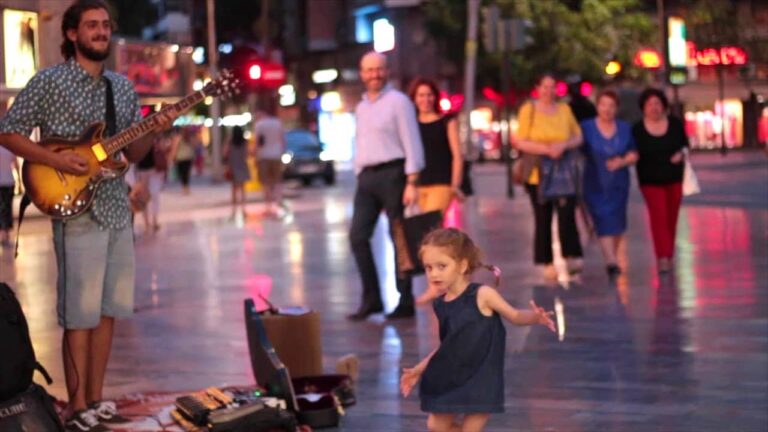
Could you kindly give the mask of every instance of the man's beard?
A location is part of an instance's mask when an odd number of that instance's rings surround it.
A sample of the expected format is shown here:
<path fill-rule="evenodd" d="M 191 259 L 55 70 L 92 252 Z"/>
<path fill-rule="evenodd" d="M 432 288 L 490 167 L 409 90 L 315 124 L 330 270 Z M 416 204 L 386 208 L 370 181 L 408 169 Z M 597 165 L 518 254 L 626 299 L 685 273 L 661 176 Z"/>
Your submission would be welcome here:
<path fill-rule="evenodd" d="M 101 62 L 108 58 L 111 52 L 111 43 L 107 45 L 107 48 L 103 51 L 99 51 L 91 47 L 87 46 L 78 38 L 75 42 L 76 49 L 81 55 L 88 59 L 92 61 L 96 61 Z"/>

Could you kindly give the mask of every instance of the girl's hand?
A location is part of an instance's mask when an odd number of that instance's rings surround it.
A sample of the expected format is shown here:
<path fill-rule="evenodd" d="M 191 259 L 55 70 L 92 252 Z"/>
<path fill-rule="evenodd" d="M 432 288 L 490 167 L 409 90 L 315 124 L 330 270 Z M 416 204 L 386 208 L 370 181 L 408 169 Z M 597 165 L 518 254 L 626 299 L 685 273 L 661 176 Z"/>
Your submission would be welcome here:
<path fill-rule="evenodd" d="M 401 375 L 400 386 L 401 392 L 404 397 L 407 397 L 418 382 L 423 371 L 417 367 L 412 368 L 404 368 L 402 376 Z"/>
<path fill-rule="evenodd" d="M 682 162 L 684 156 L 682 151 L 678 151 L 670 158 L 670 162 L 674 164 L 678 164 Z"/>
<path fill-rule="evenodd" d="M 555 322 L 550 318 L 554 315 L 554 312 L 548 312 L 541 308 L 537 306 L 535 302 L 531 299 L 530 304 L 533 313 L 536 314 L 536 324 L 540 324 L 548 327 L 551 331 L 556 332 Z"/>
<path fill-rule="evenodd" d="M 441 295 L 440 291 L 432 286 L 433 285 L 428 285 L 427 290 L 422 294 L 415 299 L 415 304 L 418 306 L 422 306 L 430 304 L 432 301 Z"/>

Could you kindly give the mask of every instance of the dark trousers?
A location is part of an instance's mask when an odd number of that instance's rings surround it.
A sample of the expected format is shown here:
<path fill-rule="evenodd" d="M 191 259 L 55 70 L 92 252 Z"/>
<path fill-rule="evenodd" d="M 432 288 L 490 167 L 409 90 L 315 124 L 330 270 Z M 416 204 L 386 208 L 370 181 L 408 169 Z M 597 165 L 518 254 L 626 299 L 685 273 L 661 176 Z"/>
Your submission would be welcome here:
<path fill-rule="evenodd" d="M 378 277 L 370 242 L 374 230 L 382 208 L 390 221 L 402 217 L 404 209 L 402 202 L 402 197 L 406 181 L 403 162 L 393 162 L 374 167 L 365 169 L 357 176 L 357 187 L 354 199 L 354 210 L 350 233 L 351 248 L 360 274 L 363 288 L 361 310 L 381 309 L 383 305 Z M 412 306 L 413 300 L 411 277 L 397 278 L 397 288 L 400 295 L 400 306 Z"/>
<path fill-rule="evenodd" d="M 535 218 L 534 259 L 535 264 L 549 264 L 553 262 L 552 238 L 552 229 L 551 229 L 553 210 L 557 208 L 558 229 L 563 257 L 574 258 L 583 256 L 575 215 L 576 199 L 572 197 L 540 203 L 538 199 L 538 185 L 525 184 L 525 188 L 529 195 L 534 212 Z"/>
<path fill-rule="evenodd" d="M 192 160 L 180 160 L 176 162 L 176 167 L 179 178 L 183 186 L 188 186 L 190 182 L 190 173 L 192 164 Z"/>

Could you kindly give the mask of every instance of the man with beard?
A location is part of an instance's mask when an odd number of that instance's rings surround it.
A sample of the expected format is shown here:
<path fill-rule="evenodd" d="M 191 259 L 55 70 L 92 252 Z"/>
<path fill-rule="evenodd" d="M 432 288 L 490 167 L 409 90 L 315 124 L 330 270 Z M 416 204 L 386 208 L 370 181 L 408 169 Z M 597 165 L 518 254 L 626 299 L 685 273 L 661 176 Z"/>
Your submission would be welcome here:
<path fill-rule="evenodd" d="M 124 422 L 128 420 L 117 413 L 114 403 L 103 399 L 102 392 L 106 368 L 110 353 L 115 319 L 129 316 L 133 313 L 134 255 L 128 188 L 123 178 L 115 178 L 103 182 L 98 189 L 90 210 L 81 216 L 68 220 L 52 220 L 54 243 L 57 260 L 57 312 L 59 324 L 64 328 L 62 352 L 69 401 L 66 425 L 67 431 L 90 432 L 110 430 L 104 424 Z M 74 152 L 55 153 L 28 139 L 33 129 L 38 128 L 42 138 L 56 136 L 75 140 L 91 124 L 114 117 L 114 132 L 120 132 L 141 119 L 138 98 L 131 82 L 121 75 L 105 70 L 103 63 L 110 53 L 112 22 L 106 5 L 100 0 L 77 0 L 64 14 L 61 27 L 64 40 L 61 47 L 65 62 L 37 73 L 19 94 L 5 117 L 0 120 L 0 144 L 26 160 L 45 164 L 65 173 L 83 175 L 88 172 L 87 160 Z M 129 162 L 137 162 L 149 150 L 155 137 L 154 133 L 126 147 L 122 152 Z M 175 116 L 164 112 L 158 130 L 168 127 Z M 107 116 L 108 106 L 115 111 L 113 116 Z"/>
<path fill-rule="evenodd" d="M 386 58 L 378 52 L 369 52 L 363 56 L 360 62 L 360 75 L 366 91 L 356 109 L 356 132 L 354 165 L 357 176 L 357 187 L 354 199 L 353 219 L 350 230 L 351 247 L 359 270 L 363 287 L 362 302 L 357 312 L 347 317 L 354 321 L 364 320 L 371 314 L 383 311 L 379 281 L 370 244 L 370 240 L 380 213 L 384 209 L 390 221 L 402 217 L 404 207 L 415 202 L 418 175 L 424 166 L 424 152 L 419 131 L 414 105 L 406 95 L 394 89 L 386 83 L 388 72 Z M 414 316 L 414 305 L 410 276 L 397 278 L 397 287 L 400 297 L 398 307 L 388 315 L 387 319 L 410 318 Z"/>

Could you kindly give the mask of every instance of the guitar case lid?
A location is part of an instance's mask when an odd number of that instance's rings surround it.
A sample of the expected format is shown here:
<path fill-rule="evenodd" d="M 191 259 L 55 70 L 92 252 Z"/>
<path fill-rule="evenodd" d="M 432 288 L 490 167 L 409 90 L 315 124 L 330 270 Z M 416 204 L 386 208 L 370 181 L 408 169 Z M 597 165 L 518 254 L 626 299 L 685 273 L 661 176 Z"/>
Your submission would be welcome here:
<path fill-rule="evenodd" d="M 285 400 L 288 409 L 295 412 L 300 422 L 314 428 L 335 427 L 339 425 L 342 408 L 342 399 L 350 404 L 354 404 L 354 396 L 351 390 L 351 381 L 347 375 L 327 375 L 303 377 L 291 379 L 288 370 L 279 358 L 267 336 L 260 314 L 256 310 L 252 298 L 244 301 L 245 311 L 246 331 L 252 368 L 257 384 L 265 388 L 269 395 Z"/>

